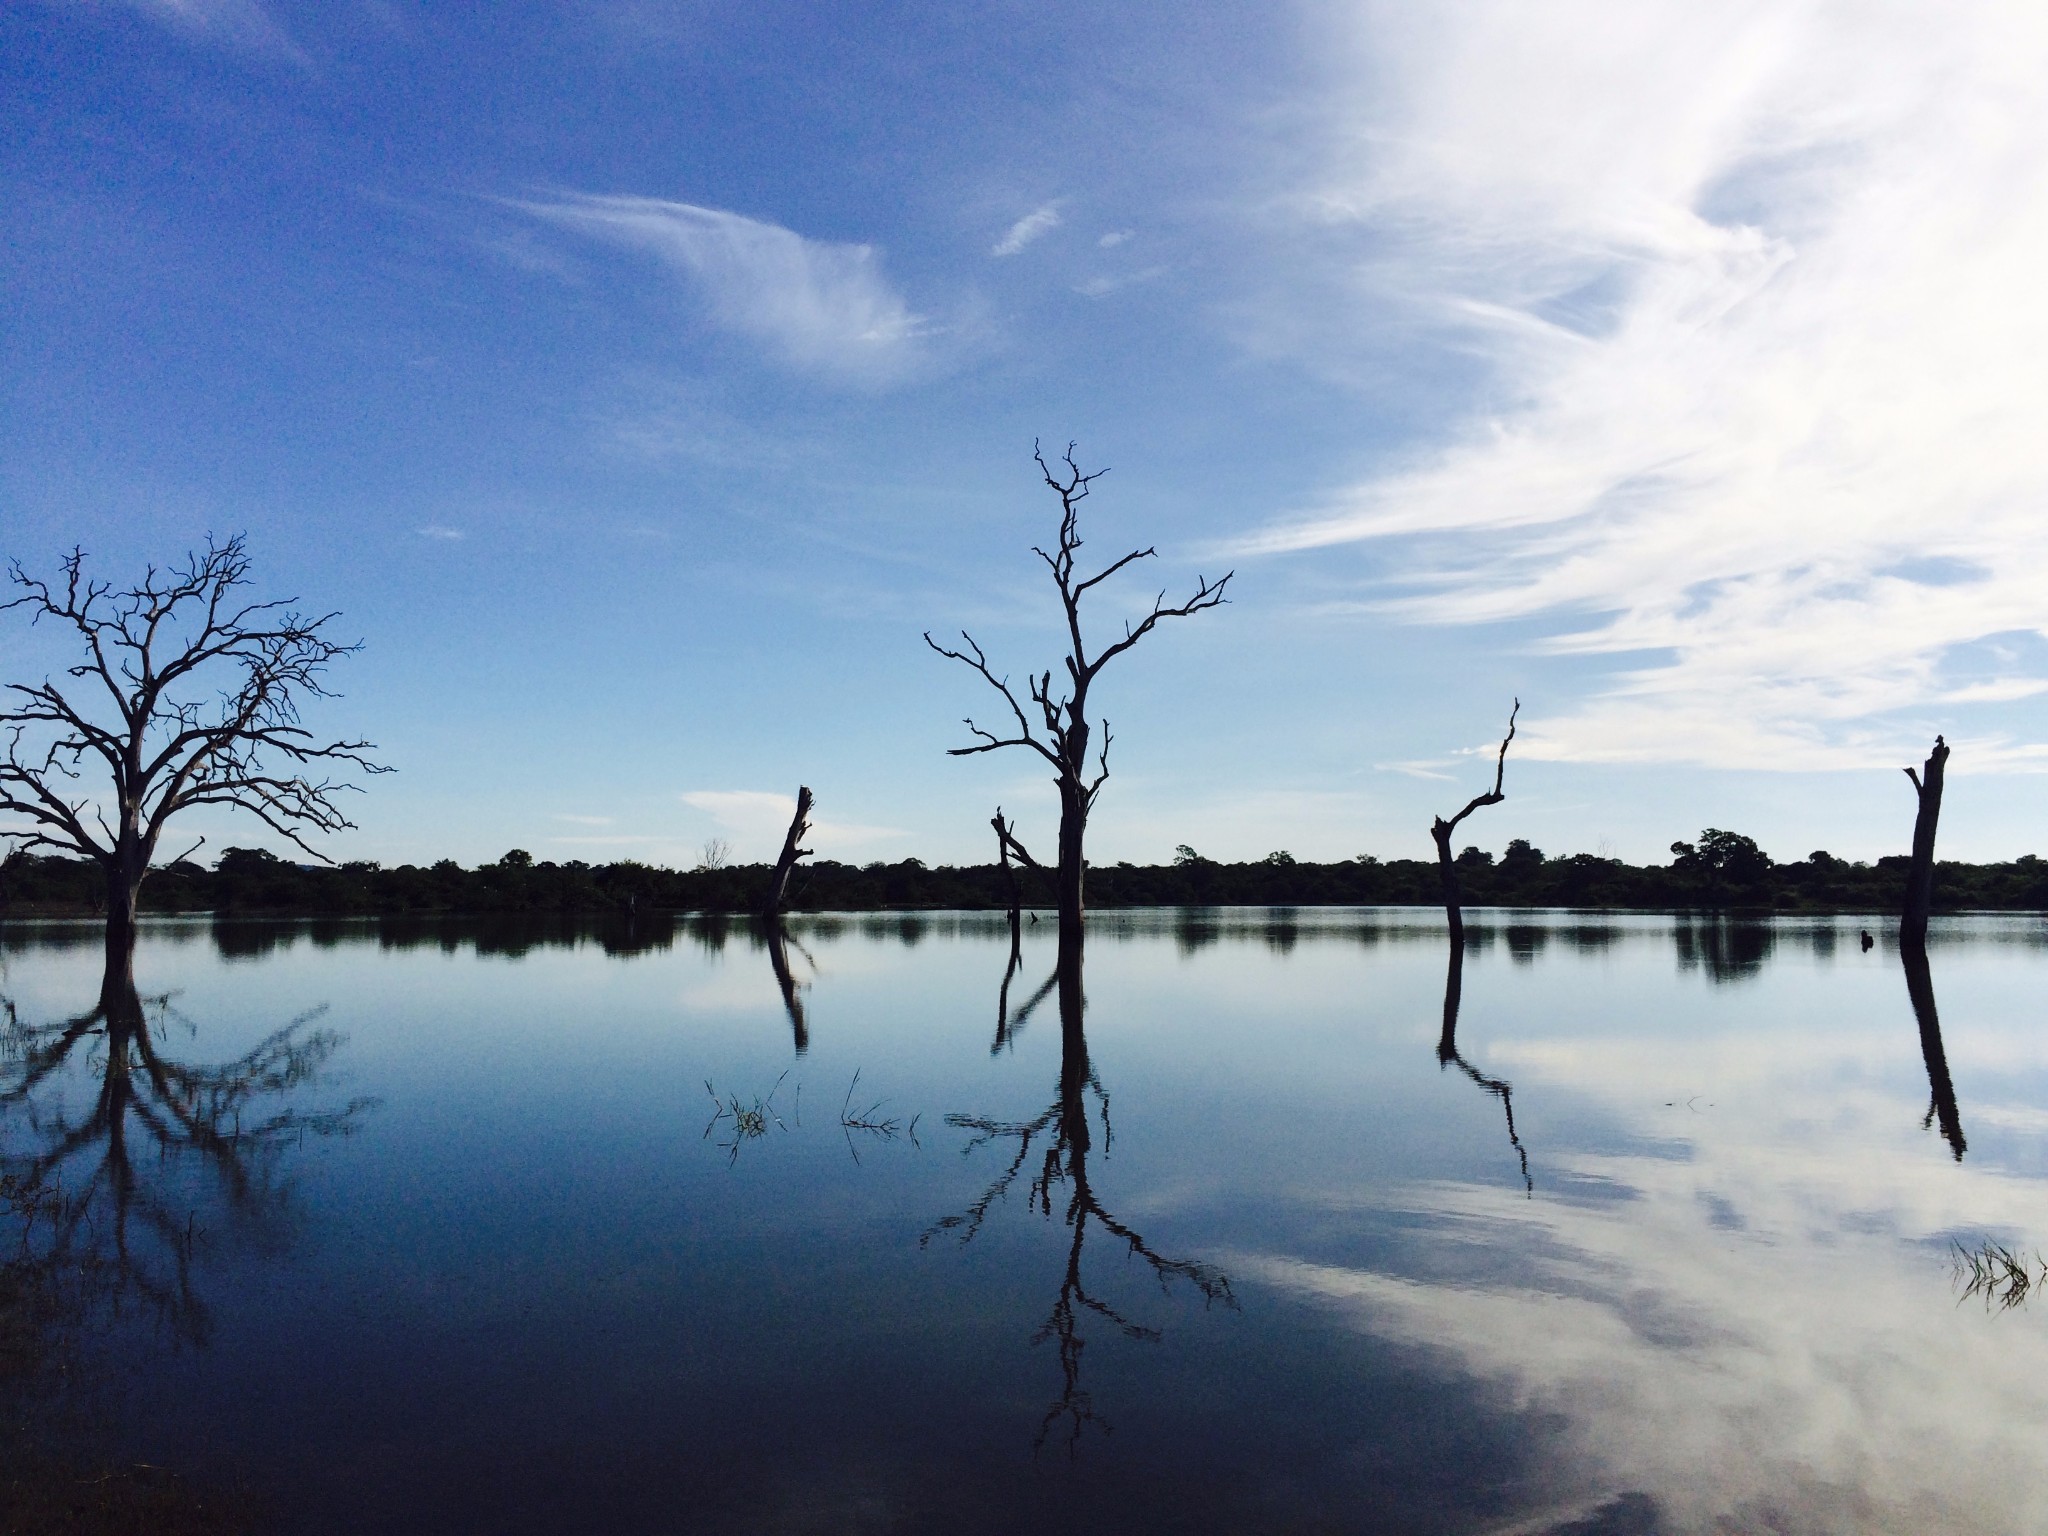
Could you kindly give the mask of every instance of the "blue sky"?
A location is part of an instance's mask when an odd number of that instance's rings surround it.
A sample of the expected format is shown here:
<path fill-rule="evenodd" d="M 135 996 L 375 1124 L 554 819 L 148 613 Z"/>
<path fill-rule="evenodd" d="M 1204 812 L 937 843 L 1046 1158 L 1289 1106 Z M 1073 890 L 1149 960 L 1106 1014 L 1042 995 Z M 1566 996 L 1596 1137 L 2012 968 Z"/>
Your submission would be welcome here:
<path fill-rule="evenodd" d="M 2048 127 L 2035 105 L 2048 19 L 2031 6 L 1636 5 L 904 6 L 587 0 L 497 7 L 263 0 L 30 3 L 0 11 L 0 546 L 38 568 L 77 541 L 110 573 L 244 530 L 264 588 L 337 609 L 366 643 L 315 720 L 374 738 L 398 770 L 356 800 L 336 858 L 630 857 L 689 864 L 711 836 L 763 858 L 798 782 L 819 792 L 820 852 L 847 859 L 983 860 L 997 802 L 1049 845 L 1053 794 L 1035 758 L 947 759 L 982 686 L 919 638 L 967 626 L 1014 673 L 1056 661 L 1056 616 L 1034 557 L 1057 511 L 1029 460 L 1035 436 L 1112 470 L 1089 505 L 1090 553 L 1157 544 L 1156 570 L 1102 591 L 1096 629 L 1232 567 L 1231 606 L 1161 630 L 1105 674 L 1099 698 L 1118 735 L 1093 857 L 1162 860 L 1182 841 L 1216 857 L 1427 855 L 1427 819 L 1477 791 L 1512 696 L 1524 702 L 1507 803 L 1468 822 L 1475 841 L 1652 858 L 1709 823 L 1749 832 L 1779 857 L 1898 852 L 1911 832 L 1906 764 L 1941 730 L 1955 744 L 1943 850 L 2004 857 L 2048 844 L 2048 451 L 2040 358 L 2048 353 Z M 49 667 L 51 639 L 5 622 L 9 674 Z M 224 817 L 194 825 L 214 848 L 266 839 Z"/>

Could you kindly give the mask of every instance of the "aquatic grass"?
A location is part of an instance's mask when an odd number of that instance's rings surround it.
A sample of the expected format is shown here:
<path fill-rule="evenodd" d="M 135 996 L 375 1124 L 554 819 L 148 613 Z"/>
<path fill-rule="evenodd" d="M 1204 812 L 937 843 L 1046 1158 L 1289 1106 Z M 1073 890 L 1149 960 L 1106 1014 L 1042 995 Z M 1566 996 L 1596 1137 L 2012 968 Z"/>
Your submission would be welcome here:
<path fill-rule="evenodd" d="M 1981 1297 L 1987 1310 L 2009 1311 L 2025 1304 L 2037 1286 L 2048 1284 L 2048 1264 L 2037 1251 L 2031 1261 L 2022 1252 L 1986 1238 L 1973 1247 L 1952 1238 L 1951 1271 L 1960 1288 L 1959 1303 Z"/>
<path fill-rule="evenodd" d="M 730 1122 L 727 1138 L 715 1144 L 727 1152 L 729 1164 L 735 1163 L 744 1143 L 764 1137 L 771 1127 L 785 1131 L 789 1129 L 773 1106 L 774 1097 L 789 1074 L 786 1069 L 776 1080 L 765 1097 L 757 1095 L 749 1104 L 736 1094 L 721 1097 L 709 1079 L 705 1079 L 705 1088 L 714 1105 L 714 1114 L 704 1129 L 703 1138 L 707 1140 L 722 1122 Z M 800 1087 L 793 1117 L 800 1117 Z"/>
<path fill-rule="evenodd" d="M 906 1127 L 898 1116 L 883 1116 L 881 1112 L 888 1099 L 877 1100 L 865 1109 L 857 1111 L 853 1109 L 854 1095 L 860 1076 L 858 1067 L 843 1100 L 840 1121 L 842 1131 L 855 1161 L 859 1159 L 852 1132 L 859 1131 L 883 1141 L 894 1141 L 900 1134 L 921 1150 L 921 1145 L 915 1134 L 921 1115 L 914 1115 Z"/>

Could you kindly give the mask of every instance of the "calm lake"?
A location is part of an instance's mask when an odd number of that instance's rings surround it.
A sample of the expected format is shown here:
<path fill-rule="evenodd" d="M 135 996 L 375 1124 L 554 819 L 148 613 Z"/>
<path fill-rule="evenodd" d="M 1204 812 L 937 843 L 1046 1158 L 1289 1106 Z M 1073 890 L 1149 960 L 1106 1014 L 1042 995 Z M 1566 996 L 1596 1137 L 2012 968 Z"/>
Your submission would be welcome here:
<path fill-rule="evenodd" d="M 284 1532 L 1246 1531 L 1283 1532 L 2048 1531 L 2048 1304 L 1971 1294 L 1955 1246 L 2048 1247 L 2048 927 L 2038 915 L 1938 920 L 1930 952 L 1940 1037 L 1921 1027 L 1890 923 L 1844 917 L 1746 925 L 1656 917 L 1476 912 L 1451 1033 L 1440 913 L 1307 909 L 1102 913 L 1091 920 L 1084 1003 L 1052 986 L 1052 923 L 1025 927 L 1018 965 L 1000 914 L 798 916 L 779 949 L 746 923 L 666 919 L 634 929 L 492 923 L 149 924 L 136 958 L 148 1047 L 110 1073 L 95 929 L 49 922 L 0 927 L 0 1152 L 17 1175 L 41 1161 L 54 1195 L 14 1223 L 5 1252 L 60 1272 L 42 1360 L 0 1376 L 11 1422 L 99 1457 L 256 1487 Z"/>

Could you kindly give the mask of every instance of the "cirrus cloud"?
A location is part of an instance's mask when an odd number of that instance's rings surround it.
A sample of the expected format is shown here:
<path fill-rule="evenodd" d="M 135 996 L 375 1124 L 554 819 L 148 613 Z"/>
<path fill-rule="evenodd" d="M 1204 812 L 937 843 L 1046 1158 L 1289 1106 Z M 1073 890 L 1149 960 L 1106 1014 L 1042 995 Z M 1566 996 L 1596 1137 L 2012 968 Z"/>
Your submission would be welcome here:
<path fill-rule="evenodd" d="M 1352 236 L 1366 290 L 1431 328 L 1440 348 L 1478 356 L 1486 383 L 1467 418 L 1401 463 L 1246 541 L 1273 553 L 1364 541 L 1388 542 L 1402 573 L 1376 606 L 1414 621 L 1458 625 L 1541 618 L 1564 629 L 1547 650 L 1637 658 L 1597 696 L 1546 721 L 1530 749 L 1554 757 L 1804 768 L 1893 761 L 1938 725 L 1957 733 L 1956 706 L 2023 697 L 2048 637 L 2048 453 L 2038 359 L 2048 350 L 2048 124 L 2035 103 L 2048 56 L 2048 12 L 1982 0 L 1933 11 L 1836 5 L 1650 6 L 1595 0 L 1531 7 L 1498 0 L 1429 12 L 1370 5 L 1352 37 L 1370 103 L 1336 122 L 1328 170 L 1296 212 Z M 2048 765 L 2048 745 L 1987 732 L 1970 754 L 1978 764 Z"/>
<path fill-rule="evenodd" d="M 528 213 L 607 243 L 655 255 L 689 282 L 715 325 L 763 344 L 778 361 L 797 371 L 845 382 L 889 383 L 916 372 L 927 363 L 928 322 L 912 310 L 883 274 L 880 254 L 874 246 L 809 239 L 780 225 L 713 208 L 643 196 L 574 194 L 512 204 Z"/>

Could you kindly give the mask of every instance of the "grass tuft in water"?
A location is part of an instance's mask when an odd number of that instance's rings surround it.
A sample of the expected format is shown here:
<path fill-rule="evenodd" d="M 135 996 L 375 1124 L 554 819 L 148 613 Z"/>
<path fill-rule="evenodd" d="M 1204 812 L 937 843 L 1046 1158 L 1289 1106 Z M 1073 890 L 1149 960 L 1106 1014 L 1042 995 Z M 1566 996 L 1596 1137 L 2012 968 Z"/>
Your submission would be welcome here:
<path fill-rule="evenodd" d="M 2048 1264 L 2037 1251 L 2031 1260 L 2019 1251 L 1986 1238 L 1973 1247 L 1952 1239 L 1951 1270 L 1960 1291 L 1959 1302 L 1981 1297 L 1987 1310 L 2010 1310 L 2024 1305 L 2036 1288 L 2048 1283 Z"/>

